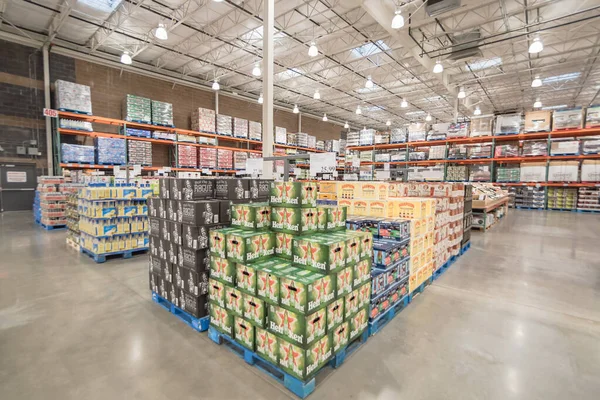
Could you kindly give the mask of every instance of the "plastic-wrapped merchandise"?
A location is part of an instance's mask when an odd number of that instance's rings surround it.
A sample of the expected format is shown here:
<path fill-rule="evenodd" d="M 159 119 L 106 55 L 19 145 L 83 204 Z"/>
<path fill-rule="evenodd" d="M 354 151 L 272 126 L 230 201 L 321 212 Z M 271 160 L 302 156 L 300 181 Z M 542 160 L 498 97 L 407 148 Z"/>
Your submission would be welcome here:
<path fill-rule="evenodd" d="M 402 128 L 395 128 L 391 130 L 390 135 L 390 143 L 405 143 L 407 139 L 406 129 Z"/>
<path fill-rule="evenodd" d="M 175 133 L 166 131 L 153 131 L 151 136 L 155 139 L 164 140 L 168 140 L 175 141 L 177 136 Z"/>
<path fill-rule="evenodd" d="M 196 143 L 197 141 L 195 136 L 181 134 L 177 134 L 177 140 L 178 142 L 189 143 Z"/>
<path fill-rule="evenodd" d="M 248 120 L 236 117 L 233 120 L 233 136 L 239 138 L 248 138 Z"/>
<path fill-rule="evenodd" d="M 530 111 L 525 113 L 524 132 L 528 133 L 531 132 L 547 132 L 551 131 L 552 111 L 539 111 Z"/>
<path fill-rule="evenodd" d="M 448 129 L 447 136 L 448 139 L 457 138 L 465 138 L 468 136 L 469 128 L 469 123 L 467 122 L 464 122 L 460 123 L 451 123 Z"/>
<path fill-rule="evenodd" d="M 286 139 L 287 141 L 287 132 L 286 128 L 276 126 L 275 129 L 275 143 L 282 144 L 287 144 Z"/>
<path fill-rule="evenodd" d="M 109 138 L 99 137 L 96 138 L 97 162 L 101 164 L 122 165 L 126 164 L 126 139 Z"/>
<path fill-rule="evenodd" d="M 394 150 L 390 151 L 390 161 L 393 162 L 402 161 L 406 161 L 406 150 L 402 149 L 403 150 Z"/>
<path fill-rule="evenodd" d="M 553 130 L 577 129 L 581 129 L 583 126 L 583 109 L 580 107 L 571 109 L 563 110 L 555 110 L 553 113 Z"/>
<path fill-rule="evenodd" d="M 338 150 L 339 155 L 344 155 L 346 154 L 346 150 L 347 142 L 345 139 L 340 139 L 338 142 Z M 335 146 L 335 144 L 333 145 Z M 333 148 L 335 149 L 335 147 Z"/>
<path fill-rule="evenodd" d="M 375 162 L 390 162 L 391 160 L 390 154 L 389 151 L 385 150 L 377 150 L 375 154 Z"/>
<path fill-rule="evenodd" d="M 198 160 L 198 164 L 199 168 L 205 168 L 216 169 L 217 165 L 217 149 L 209 148 L 199 148 L 198 154 L 199 154 Z M 244 167 L 245 170 L 245 164 Z"/>
<path fill-rule="evenodd" d="M 408 142 L 425 141 L 427 132 L 427 123 L 411 123 L 408 128 Z"/>
<path fill-rule="evenodd" d="M 447 165 L 446 178 L 447 181 L 457 181 L 455 182 L 468 181 L 469 179 L 469 170 L 467 165 Z"/>
<path fill-rule="evenodd" d="M 216 131 L 218 134 L 228 136 L 232 136 L 232 126 L 233 122 L 231 116 L 221 114 L 217 114 L 216 119 Z"/>
<path fill-rule="evenodd" d="M 360 132 L 348 132 L 347 135 L 346 142 L 346 146 L 348 147 L 359 146 L 360 140 Z"/>
<path fill-rule="evenodd" d="M 582 140 L 582 150 L 583 154 L 600 154 L 600 140 L 594 140 L 596 139 L 592 140 Z"/>
<path fill-rule="evenodd" d="M 496 182 L 519 182 L 520 178 L 520 168 L 519 164 L 508 164 L 506 165 L 502 164 L 497 167 L 496 174 Z"/>
<path fill-rule="evenodd" d="M 297 134 L 295 133 L 287 133 L 287 145 L 292 146 L 298 146 Z"/>
<path fill-rule="evenodd" d="M 423 151 L 412 151 L 410 152 L 409 153 L 409 161 L 418 161 L 427 160 L 427 152 Z"/>
<path fill-rule="evenodd" d="M 429 157 L 428 157 L 430 160 L 443 159 L 445 158 L 446 148 L 446 146 L 441 145 L 443 146 L 431 146 L 429 149 Z"/>
<path fill-rule="evenodd" d="M 218 149 L 217 154 L 217 169 L 229 170 L 233 169 L 233 150 Z"/>
<path fill-rule="evenodd" d="M 551 161 L 548 166 L 548 176 L 547 180 L 550 182 L 579 182 L 579 161 Z"/>
<path fill-rule="evenodd" d="M 475 182 L 486 182 L 491 181 L 491 171 L 489 165 L 469 165 L 469 177 L 470 181 Z"/>
<path fill-rule="evenodd" d="M 184 145 L 178 145 L 178 161 L 179 167 L 189 167 L 196 168 L 198 165 L 198 154 L 196 146 Z"/>
<path fill-rule="evenodd" d="M 195 112 L 192 113 L 191 120 L 191 129 L 199 132 L 216 133 L 216 113 L 214 110 L 202 108 L 198 108 Z"/>
<path fill-rule="evenodd" d="M 450 159 L 466 159 L 467 157 L 467 146 L 465 145 L 453 145 L 448 148 L 448 154 L 447 158 Z"/>
<path fill-rule="evenodd" d="M 128 163 L 131 165 L 135 165 L 152 166 L 152 143 L 144 141 L 130 140 L 128 142 Z"/>
<path fill-rule="evenodd" d="M 522 154 L 523 157 L 536 156 L 548 156 L 548 145 L 546 140 L 527 140 L 523 141 Z"/>
<path fill-rule="evenodd" d="M 432 124 L 432 128 L 431 129 L 427 134 L 427 141 L 444 140 L 447 138 L 447 134 L 450 127 L 450 123 L 435 123 L 437 124 Z"/>
<path fill-rule="evenodd" d="M 564 188 L 548 187 L 547 208 L 550 209 L 569 210 L 577 208 L 578 188 Z"/>
<path fill-rule="evenodd" d="M 472 159 L 485 158 L 491 158 L 492 156 L 492 146 L 488 144 L 479 144 L 475 145 L 472 145 L 468 147 L 468 157 Z"/>
<path fill-rule="evenodd" d="M 359 154 L 359 155 L 361 162 L 367 161 L 368 162 L 374 161 L 374 156 L 375 152 L 372 150 L 368 151 L 361 151 Z"/>
<path fill-rule="evenodd" d="M 63 143 L 61 146 L 61 161 L 68 163 L 85 163 L 94 164 L 95 160 L 95 150 L 94 146 L 76 145 Z"/>
<path fill-rule="evenodd" d="M 316 149 L 319 150 L 325 151 L 325 141 L 321 140 L 317 140 L 316 143 Z"/>
<path fill-rule="evenodd" d="M 545 206 L 545 187 L 516 187 L 515 192 L 515 207 L 536 208 L 543 209 Z"/>
<path fill-rule="evenodd" d="M 471 120 L 470 135 L 471 137 L 490 136 L 493 134 L 492 127 L 493 127 L 494 115 L 485 115 L 487 116 L 473 117 Z"/>
<path fill-rule="evenodd" d="M 311 135 L 307 135 L 307 147 L 313 149 L 317 148 L 316 147 L 316 143 L 317 141 L 315 136 Z"/>
<path fill-rule="evenodd" d="M 520 182 L 542 182 L 546 180 L 546 176 L 547 166 L 545 162 L 531 162 L 527 163 L 520 163 Z"/>
<path fill-rule="evenodd" d="M 408 171 L 407 176 L 409 181 L 444 181 L 444 166 L 432 166 L 430 167 L 408 167 Z"/>
<path fill-rule="evenodd" d="M 521 125 L 522 121 L 521 114 L 507 114 L 505 115 L 500 115 L 496 117 L 495 135 L 501 135 L 516 134 L 520 133 L 521 129 Z"/>
<path fill-rule="evenodd" d="M 132 128 L 126 128 L 125 133 L 126 136 L 131 136 L 147 138 L 151 138 L 152 136 L 152 131 L 148 130 Z"/>
<path fill-rule="evenodd" d="M 217 138 L 211 137 L 198 136 L 197 139 L 198 144 L 201 144 L 215 146 L 217 145 Z"/>
<path fill-rule="evenodd" d="M 495 157 L 499 158 L 518 157 L 519 155 L 519 148 L 518 144 L 504 144 L 502 145 L 496 145 L 495 150 Z"/>
<path fill-rule="evenodd" d="M 122 105 L 122 118 L 127 121 L 151 124 L 152 120 L 152 109 L 151 100 L 147 98 L 130 94 L 127 94 L 123 100 Z"/>
<path fill-rule="evenodd" d="M 585 128 L 589 128 L 598 127 L 600 126 L 600 105 L 592 105 L 586 109 L 586 119 Z"/>
<path fill-rule="evenodd" d="M 580 141 L 576 140 L 553 140 L 551 144 L 550 153 L 551 156 L 566 155 L 580 155 Z"/>
<path fill-rule="evenodd" d="M 86 131 L 93 131 L 92 123 L 84 121 L 76 120 L 61 118 L 59 121 L 59 127 L 63 129 L 68 129 Z"/>
<path fill-rule="evenodd" d="M 85 113 L 91 115 L 92 113 L 91 90 L 89 86 L 79 84 L 62 80 L 57 80 L 55 83 L 55 104 L 57 109 L 67 111 L 73 111 Z"/>
<path fill-rule="evenodd" d="M 262 126 L 261 122 L 251 121 L 249 121 L 249 139 L 251 140 L 262 141 Z"/>
<path fill-rule="evenodd" d="M 307 148 L 308 146 L 309 139 L 308 138 L 308 134 L 302 132 L 298 132 L 297 135 L 297 146 Z"/>
<path fill-rule="evenodd" d="M 234 158 L 234 169 L 239 170 L 245 170 L 246 168 L 246 162 L 248 158 L 248 153 L 244 152 L 239 152 L 235 151 L 233 156 Z"/>
<path fill-rule="evenodd" d="M 373 129 L 364 129 L 360 131 L 359 145 L 362 146 L 373 145 L 375 142 L 375 135 L 376 131 Z"/>
<path fill-rule="evenodd" d="M 377 132 L 376 131 L 374 141 L 375 139 L 375 144 L 389 144 L 390 140 L 390 133 L 388 132 Z"/>
<path fill-rule="evenodd" d="M 584 187 L 578 189 L 577 209 L 584 210 L 591 210 L 600 211 L 600 188 L 594 187 Z"/>
<path fill-rule="evenodd" d="M 173 126 L 173 104 L 154 100 L 151 101 L 152 111 L 152 123 L 156 125 L 169 126 Z"/>

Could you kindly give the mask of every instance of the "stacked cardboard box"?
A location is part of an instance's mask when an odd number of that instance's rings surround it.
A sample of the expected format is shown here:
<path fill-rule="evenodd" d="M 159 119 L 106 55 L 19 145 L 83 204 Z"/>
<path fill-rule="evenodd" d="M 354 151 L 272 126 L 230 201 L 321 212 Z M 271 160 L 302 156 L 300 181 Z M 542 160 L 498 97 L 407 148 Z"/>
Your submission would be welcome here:
<path fill-rule="evenodd" d="M 89 86 L 83 85 L 61 80 L 57 80 L 55 83 L 55 104 L 57 109 L 86 113 L 91 115 L 92 113 L 91 90 Z"/>
<path fill-rule="evenodd" d="M 65 182 L 64 177 L 60 176 L 39 176 L 36 191 L 34 205 L 34 217 L 35 221 L 47 226 L 61 226 L 66 224 L 66 217 L 67 197 L 68 193 L 63 192 L 62 188 Z"/>
<path fill-rule="evenodd" d="M 98 164 L 121 165 L 125 165 L 127 156 L 126 155 L 126 139 L 98 137 L 96 140 L 96 156 Z"/>
<path fill-rule="evenodd" d="M 236 117 L 235 117 L 233 121 L 233 133 L 234 137 L 241 138 L 248 138 L 248 129 L 249 127 L 248 120 Z"/>
<path fill-rule="evenodd" d="M 151 101 L 152 115 L 152 123 L 157 125 L 168 126 L 173 126 L 173 104 L 154 100 Z"/>
<path fill-rule="evenodd" d="M 547 208 L 562 209 L 575 209 L 577 206 L 577 198 L 578 188 L 561 188 L 549 187 L 548 190 L 547 204 Z"/>
<path fill-rule="evenodd" d="M 579 188 L 578 193 L 577 205 L 577 209 L 579 210 L 600 211 L 600 188 L 596 187 L 588 187 L 586 188 Z"/>
<path fill-rule="evenodd" d="M 249 139 L 251 140 L 262 141 L 262 126 L 261 122 L 249 121 Z"/>
<path fill-rule="evenodd" d="M 191 126 L 192 130 L 203 132 L 214 133 L 216 132 L 216 114 L 214 110 L 207 109 L 203 108 L 199 108 L 192 114 L 191 121 Z"/>
<path fill-rule="evenodd" d="M 206 168 L 217 169 L 217 149 L 213 148 L 208 148 L 202 147 L 198 149 L 198 166 L 201 168 Z"/>
<path fill-rule="evenodd" d="M 275 129 L 275 143 L 280 144 L 286 144 L 287 142 L 287 132 L 286 128 L 276 126 Z"/>
<path fill-rule="evenodd" d="M 221 114 L 217 114 L 216 121 L 216 130 L 218 134 L 228 136 L 233 136 L 233 123 L 232 118 L 233 117 Z"/>
<path fill-rule="evenodd" d="M 463 232 L 462 236 L 461 247 L 465 245 L 470 241 L 471 233 L 471 229 L 473 217 L 472 212 L 473 192 L 473 188 L 471 184 L 464 184 L 464 201 Z"/>
<path fill-rule="evenodd" d="M 209 288 L 211 325 L 290 374 L 302 380 L 309 380 L 338 351 L 364 331 L 367 326 L 370 289 L 370 257 L 361 258 L 361 245 L 365 239 L 369 250 L 371 238 L 368 233 L 345 232 L 345 207 L 316 207 L 317 187 L 315 183 L 303 182 L 274 182 L 271 186 L 270 203 L 232 204 L 232 228 L 211 230 L 210 245 L 212 257 Z"/>
<path fill-rule="evenodd" d="M 138 96 L 127 94 L 124 99 L 122 105 L 122 116 L 124 120 L 128 121 L 132 121 L 149 124 L 152 120 L 152 107 L 150 99 Z"/>
<path fill-rule="evenodd" d="M 128 163 L 131 165 L 137 165 L 152 166 L 152 143 L 143 141 L 130 140 L 128 143 Z"/>
<path fill-rule="evenodd" d="M 178 159 L 178 164 L 180 167 L 184 167 L 197 168 L 198 164 L 198 152 L 196 146 L 186 145 L 178 145 L 178 151 L 177 155 Z"/>

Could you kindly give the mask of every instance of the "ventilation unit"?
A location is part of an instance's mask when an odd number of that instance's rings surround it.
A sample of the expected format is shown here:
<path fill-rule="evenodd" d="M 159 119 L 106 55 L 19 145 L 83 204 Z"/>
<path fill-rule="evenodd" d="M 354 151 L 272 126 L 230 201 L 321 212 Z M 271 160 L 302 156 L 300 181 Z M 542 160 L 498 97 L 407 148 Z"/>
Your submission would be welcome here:
<path fill-rule="evenodd" d="M 461 0 L 429 0 L 426 5 L 425 9 L 429 16 L 434 17 L 444 13 L 448 12 L 457 8 L 461 6 Z"/>
<path fill-rule="evenodd" d="M 476 58 L 481 58 L 483 55 L 478 45 L 481 38 L 481 32 L 477 29 L 467 33 L 453 36 L 452 41 L 453 43 L 452 48 L 452 52 L 449 58 L 453 60 L 462 60 Z"/>

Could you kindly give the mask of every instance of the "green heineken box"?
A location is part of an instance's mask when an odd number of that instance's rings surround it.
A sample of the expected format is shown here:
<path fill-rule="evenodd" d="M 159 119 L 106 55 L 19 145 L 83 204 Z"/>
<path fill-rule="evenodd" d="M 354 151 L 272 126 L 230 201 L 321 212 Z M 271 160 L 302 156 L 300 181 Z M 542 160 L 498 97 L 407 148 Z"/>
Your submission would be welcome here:
<path fill-rule="evenodd" d="M 344 320 L 348 320 L 349 317 L 358 312 L 360 299 L 359 298 L 359 290 L 355 289 L 344 297 Z"/>
<path fill-rule="evenodd" d="M 215 303 L 221 307 L 225 307 L 225 289 L 226 285 L 222 282 L 212 278 L 210 278 L 208 282 L 208 297 L 210 302 Z"/>
<path fill-rule="evenodd" d="M 230 261 L 230 260 L 213 255 L 210 258 L 210 277 L 214 279 L 219 280 L 230 285 L 235 285 L 236 266 L 235 262 Z"/>
<path fill-rule="evenodd" d="M 225 307 L 228 311 L 230 313 L 234 315 L 243 316 L 244 311 L 244 307 L 243 294 L 241 291 L 236 288 L 230 287 L 225 287 Z"/>
<path fill-rule="evenodd" d="M 349 266 L 342 269 L 335 273 L 336 281 L 336 291 L 335 298 L 340 297 L 345 295 L 349 293 L 353 290 L 352 282 L 353 282 L 353 266 Z"/>
<path fill-rule="evenodd" d="M 271 206 L 267 203 L 249 203 L 247 204 L 233 204 L 231 207 L 231 225 L 238 228 L 255 230 L 268 229 L 270 225 L 271 211 Z"/>
<path fill-rule="evenodd" d="M 350 329 L 349 337 L 349 341 L 353 340 L 361 334 L 367 328 L 369 315 L 368 308 L 370 307 L 362 307 L 357 313 L 350 317 L 348 321 Z"/>
<path fill-rule="evenodd" d="M 324 307 L 308 315 L 271 304 L 269 305 L 268 322 L 268 327 L 269 331 L 287 339 L 299 346 L 305 348 L 309 346 L 326 334 L 326 308 Z"/>
<path fill-rule="evenodd" d="M 303 208 L 291 207 L 272 207 L 271 228 L 274 231 L 295 234 L 302 234 L 316 232 L 317 230 L 317 208 Z"/>
<path fill-rule="evenodd" d="M 362 259 L 352 267 L 353 269 L 353 280 L 352 287 L 355 288 L 371 280 L 371 272 L 372 260 L 373 259 L 369 258 Z"/>
<path fill-rule="evenodd" d="M 277 205 L 285 205 L 285 182 L 281 181 L 275 181 L 271 183 L 270 194 L 270 203 L 272 206 Z"/>
<path fill-rule="evenodd" d="M 284 191 L 284 203 L 289 206 L 298 207 L 316 207 L 318 187 L 316 182 L 285 182 Z"/>
<path fill-rule="evenodd" d="M 257 277 L 257 293 L 259 297 L 270 303 L 279 304 L 280 297 L 280 281 L 282 277 L 294 274 L 299 269 L 290 265 L 290 263 L 283 263 L 264 267 L 258 270 Z"/>
<path fill-rule="evenodd" d="M 373 259 L 373 235 L 371 232 L 353 231 L 348 231 L 360 237 L 361 244 L 360 249 L 360 259 L 366 258 Z"/>
<path fill-rule="evenodd" d="M 292 241 L 294 237 L 292 234 L 281 232 L 275 232 L 275 254 L 279 257 L 285 258 L 291 260 L 292 258 Z"/>
<path fill-rule="evenodd" d="M 303 268 L 327 274 L 335 272 L 339 270 L 345 266 L 346 256 L 346 241 L 337 237 L 327 237 L 316 235 L 304 236 L 294 238 L 292 246 L 293 262 L 302 266 Z"/>
<path fill-rule="evenodd" d="M 346 347 L 349 342 L 349 331 L 350 333 L 349 325 L 349 321 L 343 322 L 334 329 L 330 331 L 330 334 L 332 342 L 332 348 L 333 354 L 335 354 Z"/>
<path fill-rule="evenodd" d="M 371 285 L 369 281 L 361 286 L 360 286 L 354 290 L 358 292 L 358 308 L 361 308 L 369 305 L 370 301 L 371 291 Z"/>
<path fill-rule="evenodd" d="M 317 208 L 316 221 L 317 227 L 317 231 L 322 232 L 327 231 L 327 211 L 326 207 L 322 206 L 318 206 Z"/>
<path fill-rule="evenodd" d="M 271 232 L 261 232 L 249 231 L 235 230 L 226 234 L 227 258 L 238 263 L 243 263 L 260 260 L 268 257 L 274 254 L 274 234 Z"/>
<path fill-rule="evenodd" d="M 330 275 L 325 275 L 312 271 L 299 269 L 293 274 L 285 276 L 280 279 L 280 305 L 295 311 L 307 314 L 317 309 L 331 301 L 335 295 L 335 284 Z"/>
<path fill-rule="evenodd" d="M 267 310 L 266 306 L 265 301 L 257 297 L 248 294 L 244 294 L 243 297 L 244 304 L 243 317 L 250 322 L 255 325 L 264 328 L 266 327 L 266 320 Z"/>
<path fill-rule="evenodd" d="M 219 331 L 229 336 L 233 336 L 233 315 L 227 312 L 227 310 L 221 307 L 216 304 L 211 302 L 209 303 L 210 325 L 214 327 Z"/>
<path fill-rule="evenodd" d="M 327 322 L 327 332 L 331 331 L 340 324 L 344 321 L 344 298 L 342 297 L 329 304 L 327 307 L 327 312 L 326 316 Z"/>
<path fill-rule="evenodd" d="M 256 326 L 255 329 L 255 335 L 256 353 L 263 357 L 266 360 L 271 362 L 277 366 L 279 362 L 279 342 L 280 338 L 276 335 L 263 328 Z"/>
<path fill-rule="evenodd" d="M 279 366 L 285 371 L 303 381 L 307 380 L 313 376 L 319 371 L 320 367 L 326 364 L 330 359 L 332 355 L 331 337 L 326 335 L 305 349 L 293 343 L 288 341 L 283 338 L 279 338 Z"/>
<path fill-rule="evenodd" d="M 252 351 L 256 350 L 255 349 L 255 329 L 253 325 L 249 322 L 238 316 L 233 316 L 234 330 L 234 337 L 235 341 Z"/>
<path fill-rule="evenodd" d="M 223 258 L 227 258 L 226 234 L 237 231 L 237 228 L 222 228 L 220 229 L 214 229 L 210 230 L 210 241 L 209 248 L 211 254 Z"/>
<path fill-rule="evenodd" d="M 341 230 L 346 230 L 347 206 L 327 206 L 329 207 L 324 207 L 326 211 L 326 230 L 330 231 Z"/>
<path fill-rule="evenodd" d="M 353 231 L 338 231 L 336 232 L 329 232 L 328 234 L 330 238 L 337 238 L 340 240 L 344 240 L 346 244 L 346 266 L 353 265 L 359 261 L 360 257 L 360 247 L 361 243 L 360 236 L 356 235 Z"/>
<path fill-rule="evenodd" d="M 244 263 L 246 264 L 238 263 L 236 265 L 236 287 L 241 290 L 250 294 L 256 295 L 257 287 L 257 270 L 259 267 L 260 262 L 255 263 Z"/>

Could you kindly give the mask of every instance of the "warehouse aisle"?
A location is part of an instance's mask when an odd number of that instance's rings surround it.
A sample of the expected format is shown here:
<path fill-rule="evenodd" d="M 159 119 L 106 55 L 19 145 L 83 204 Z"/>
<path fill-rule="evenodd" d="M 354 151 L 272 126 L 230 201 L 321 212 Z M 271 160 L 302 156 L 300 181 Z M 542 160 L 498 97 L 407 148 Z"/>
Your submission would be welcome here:
<path fill-rule="evenodd" d="M 511 210 L 507 219 L 486 234 L 473 233 L 472 248 L 379 334 L 374 337 L 339 369 L 321 381 L 311 399 L 344 398 L 367 399 L 595 399 L 600 391 L 600 264 L 599 259 L 600 215 Z M 47 232 L 34 227 L 30 213 L 0 214 L 0 399 L 147 399 L 287 399 L 289 393 L 229 352 L 195 332 L 150 301 L 146 256 L 98 265 L 65 246 L 65 232 Z"/>

